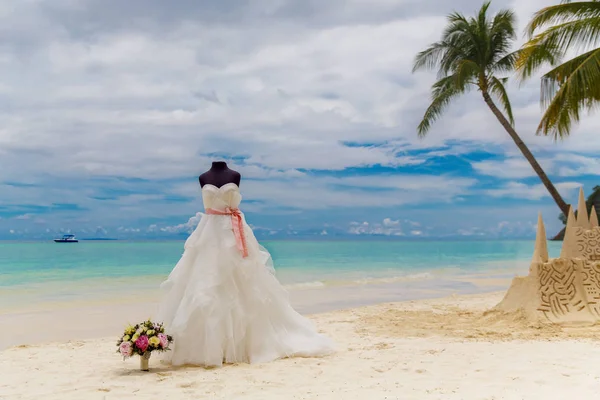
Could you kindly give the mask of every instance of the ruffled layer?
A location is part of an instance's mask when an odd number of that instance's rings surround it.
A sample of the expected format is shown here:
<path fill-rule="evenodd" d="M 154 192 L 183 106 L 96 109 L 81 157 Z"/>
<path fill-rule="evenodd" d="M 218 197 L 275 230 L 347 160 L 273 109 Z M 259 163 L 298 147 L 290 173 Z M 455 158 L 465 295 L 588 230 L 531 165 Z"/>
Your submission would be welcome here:
<path fill-rule="evenodd" d="M 236 246 L 236 240 L 231 228 L 231 220 L 228 216 L 205 215 L 195 230 L 185 243 L 183 255 L 167 279 L 161 286 L 163 297 L 156 319 L 165 323 L 166 329 L 175 339 L 172 352 L 168 353 L 171 362 L 175 365 L 191 364 L 209 366 L 220 366 L 224 363 L 246 362 L 251 363 L 270 361 L 279 358 L 295 356 L 319 356 L 329 354 L 333 351 L 333 344 L 328 338 L 318 333 L 311 322 L 299 314 L 291 307 L 287 293 L 275 277 L 272 260 L 268 251 L 258 243 L 249 226 L 244 221 L 244 227 L 248 248 L 248 257 L 243 258 Z"/>

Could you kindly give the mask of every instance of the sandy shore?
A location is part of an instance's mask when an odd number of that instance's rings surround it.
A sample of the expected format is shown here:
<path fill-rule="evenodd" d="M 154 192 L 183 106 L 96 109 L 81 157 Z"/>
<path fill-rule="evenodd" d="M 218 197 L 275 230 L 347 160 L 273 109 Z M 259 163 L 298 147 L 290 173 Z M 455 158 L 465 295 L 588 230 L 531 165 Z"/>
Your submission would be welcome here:
<path fill-rule="evenodd" d="M 122 293 L 115 292 L 111 299 L 100 299 L 89 296 L 83 298 L 76 296 L 68 301 L 56 302 L 42 302 L 24 306 L 15 298 L 0 298 L 0 351 L 16 345 L 46 342 L 64 342 L 68 340 L 85 340 L 113 336 L 122 329 L 125 323 L 130 322 L 135 323 L 150 317 L 155 314 L 158 305 L 155 300 L 160 296 L 157 290 Z M 295 309 L 305 315 L 320 314 L 338 310 L 392 302 L 443 297 L 455 294 L 474 294 L 501 290 L 510 284 L 510 279 L 497 277 L 471 275 L 459 277 L 448 277 L 441 279 L 362 285 L 352 285 L 323 288 L 289 290 L 290 300 Z"/>
<path fill-rule="evenodd" d="M 0 399 L 205 399 L 404 399 L 541 399 L 596 398 L 600 387 L 600 327 L 547 328 L 529 324 L 515 315 L 510 318 L 486 311 L 502 300 L 502 292 L 484 295 L 452 296 L 440 299 L 383 304 L 315 315 L 311 317 L 322 331 L 331 336 L 339 345 L 339 353 L 322 359 L 287 359 L 259 365 L 232 365 L 210 370 L 195 367 L 171 368 L 151 359 L 151 372 L 138 371 L 138 359 L 122 361 L 115 352 L 114 337 L 67 342 L 58 344 L 24 345 L 7 349 L 0 353 Z"/>

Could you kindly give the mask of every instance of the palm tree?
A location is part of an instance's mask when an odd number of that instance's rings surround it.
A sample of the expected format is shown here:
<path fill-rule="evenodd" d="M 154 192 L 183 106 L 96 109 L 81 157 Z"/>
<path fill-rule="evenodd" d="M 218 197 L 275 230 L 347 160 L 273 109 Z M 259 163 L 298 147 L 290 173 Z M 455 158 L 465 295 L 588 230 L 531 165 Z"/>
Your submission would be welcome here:
<path fill-rule="evenodd" d="M 596 210 L 596 214 L 599 220 L 600 218 L 600 185 L 596 185 L 592 190 L 592 193 L 588 197 L 586 201 L 586 208 L 588 213 L 591 217 L 592 206 Z M 563 240 L 565 234 L 566 228 L 564 228 L 555 236 L 550 240 Z M 567 222 L 567 218 L 566 214 L 562 213 L 559 215 L 559 219 L 565 226 Z M 574 212 L 575 217 L 577 217 L 579 209 Z"/>
<path fill-rule="evenodd" d="M 557 5 L 544 8 L 537 12 L 527 27 L 527 33 L 530 39 L 519 52 L 516 67 L 523 79 L 528 78 L 547 62 L 555 68 L 542 76 L 541 93 L 541 101 L 546 110 L 538 127 L 538 133 L 554 136 L 555 140 L 569 135 L 573 123 L 578 123 L 583 109 L 591 110 L 600 101 L 600 48 L 588 49 L 598 43 L 600 36 L 600 0 L 573 2 L 569 0 Z M 589 49 L 585 52 L 562 64 L 561 61 L 569 50 L 578 50 Z M 536 31 L 546 29 L 534 36 Z"/>
<path fill-rule="evenodd" d="M 413 72 L 422 69 L 438 69 L 438 81 L 432 85 L 432 101 L 418 127 L 419 136 L 423 137 L 427 134 L 433 122 L 438 119 L 452 100 L 474 88 L 480 91 L 486 104 L 526 158 L 562 212 L 567 214 L 569 207 L 563 199 L 533 155 L 514 129 L 514 122 L 511 105 L 505 88 L 506 78 L 496 74 L 512 72 L 518 55 L 510 50 L 516 37 L 514 12 L 508 10 L 501 10 L 490 20 L 487 15 L 490 1 L 484 3 L 475 17 L 467 18 L 459 13 L 453 13 L 448 16 L 448 24 L 440 40 L 416 56 L 414 63 Z M 499 101 L 506 113 L 506 117 L 492 99 L 492 95 Z"/>

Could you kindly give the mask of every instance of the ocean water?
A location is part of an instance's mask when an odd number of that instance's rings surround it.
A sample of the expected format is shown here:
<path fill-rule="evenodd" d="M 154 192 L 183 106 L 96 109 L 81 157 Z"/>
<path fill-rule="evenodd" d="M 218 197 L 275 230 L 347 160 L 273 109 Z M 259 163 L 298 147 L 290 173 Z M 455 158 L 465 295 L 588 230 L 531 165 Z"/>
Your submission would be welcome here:
<path fill-rule="evenodd" d="M 526 273 L 533 250 L 533 241 L 367 241 L 274 241 L 261 243 L 271 252 L 279 280 L 287 287 L 294 290 L 327 288 L 332 287 L 373 285 L 398 282 L 425 281 L 464 275 L 507 276 Z M 135 300 L 145 293 L 154 296 L 161 281 L 165 279 L 183 252 L 183 241 L 147 242 L 104 241 L 82 241 L 75 244 L 58 244 L 51 242 L 0 242 L 0 312 L 20 308 L 42 308 L 56 303 Z M 560 243 L 549 242 L 549 250 L 553 258 L 560 253 Z"/>

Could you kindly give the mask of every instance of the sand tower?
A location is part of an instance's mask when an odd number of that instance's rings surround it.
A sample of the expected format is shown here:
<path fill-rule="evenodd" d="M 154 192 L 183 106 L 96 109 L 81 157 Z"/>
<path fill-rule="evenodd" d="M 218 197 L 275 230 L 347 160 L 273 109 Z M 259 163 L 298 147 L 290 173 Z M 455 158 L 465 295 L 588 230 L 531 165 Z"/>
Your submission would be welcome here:
<path fill-rule="evenodd" d="M 515 277 L 503 300 L 494 309 L 506 312 L 523 312 L 528 319 L 553 323 L 574 323 L 581 322 L 594 323 L 600 321 L 600 231 L 597 215 L 593 207 L 589 218 L 582 188 L 579 195 L 578 214 L 576 219 L 572 209 L 569 210 L 562 250 L 559 258 L 549 259 L 545 229 L 541 215 L 538 218 L 537 233 L 534 253 L 528 277 Z"/>

